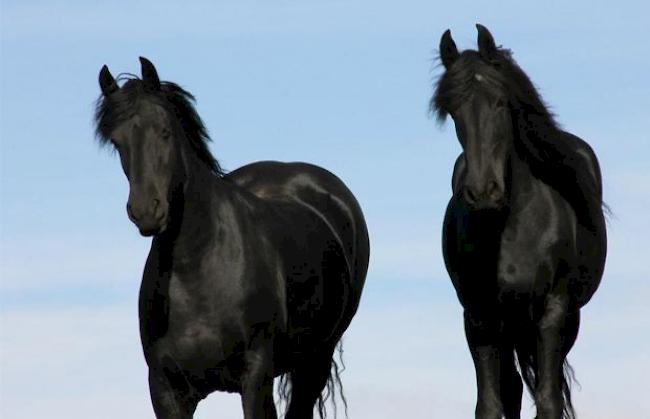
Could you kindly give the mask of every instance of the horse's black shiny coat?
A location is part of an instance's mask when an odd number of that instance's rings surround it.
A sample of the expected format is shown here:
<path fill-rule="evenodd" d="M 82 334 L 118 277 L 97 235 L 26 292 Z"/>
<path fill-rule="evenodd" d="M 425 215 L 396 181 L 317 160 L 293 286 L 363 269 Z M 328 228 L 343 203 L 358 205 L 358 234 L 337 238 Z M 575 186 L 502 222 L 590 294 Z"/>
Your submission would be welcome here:
<path fill-rule="evenodd" d="M 444 220 L 443 251 L 447 269 L 464 310 L 466 336 L 476 369 L 478 392 L 476 418 L 520 418 L 522 386 L 520 373 L 533 394 L 539 419 L 574 418 L 569 385 L 570 370 L 565 358 L 577 338 L 580 310 L 596 291 L 603 273 L 606 251 L 606 237 L 600 169 L 595 154 L 584 141 L 558 128 L 526 75 L 512 60 L 509 51 L 497 48 L 491 35 L 485 27 L 478 25 L 478 49 L 459 52 L 448 30 L 441 36 L 440 55 L 445 69 L 432 100 L 432 107 L 441 119 L 452 116 L 463 151 L 455 165 L 452 182 L 453 192 Z"/>
<path fill-rule="evenodd" d="M 339 378 L 331 373 L 335 348 L 358 308 L 368 264 L 369 242 L 365 221 L 356 199 L 338 178 L 322 168 L 302 163 L 261 162 L 250 164 L 225 175 L 206 147 L 207 135 L 191 104 L 192 96 L 173 83 L 161 83 L 151 62 L 141 58 L 143 79 L 130 79 L 120 88 L 105 66 L 99 75 L 102 92 L 97 111 L 97 130 L 100 140 L 114 143 L 130 185 L 127 212 L 142 234 L 153 238 L 140 289 L 140 318 L 142 346 L 149 369 L 150 393 L 157 418 L 191 418 L 199 401 L 215 390 L 241 393 L 245 419 L 276 418 L 273 400 L 273 378 L 286 373 L 292 389 L 286 418 L 312 418 L 315 403 L 323 415 L 322 390 Z"/>

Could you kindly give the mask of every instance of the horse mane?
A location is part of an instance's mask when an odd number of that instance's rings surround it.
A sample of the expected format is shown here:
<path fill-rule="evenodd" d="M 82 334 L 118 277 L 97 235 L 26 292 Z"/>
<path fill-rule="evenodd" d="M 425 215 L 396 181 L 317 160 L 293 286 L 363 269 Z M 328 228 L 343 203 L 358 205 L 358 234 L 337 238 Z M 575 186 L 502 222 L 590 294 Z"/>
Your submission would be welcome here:
<path fill-rule="evenodd" d="M 96 136 L 102 145 L 110 143 L 111 132 L 119 125 L 132 117 L 136 112 L 139 101 L 146 97 L 155 101 L 178 119 L 184 135 L 190 146 L 197 156 L 215 175 L 222 177 L 225 173 L 218 161 L 211 153 L 208 146 L 211 139 L 203 122 L 194 107 L 195 97 L 175 83 L 166 81 L 161 83 L 160 90 L 153 92 L 145 88 L 143 81 L 133 74 L 124 73 L 117 77 L 117 81 L 125 81 L 122 87 L 108 96 L 102 94 L 97 101 L 95 112 Z"/>
<path fill-rule="evenodd" d="M 503 48 L 498 48 L 497 53 L 486 62 L 477 50 L 464 50 L 458 58 L 439 78 L 434 94 L 430 102 L 430 111 L 436 115 L 439 122 L 443 122 L 449 113 L 470 96 L 481 89 L 492 89 L 500 91 L 507 95 L 513 123 L 514 147 L 519 157 L 528 164 L 533 174 L 559 192 L 573 207 L 581 219 L 589 225 L 594 216 L 591 212 L 595 209 L 607 208 L 602 199 L 602 190 L 599 167 L 592 149 L 582 140 L 560 129 L 552 114 L 529 78 L 513 59 L 511 51 Z M 593 158 L 594 168 L 589 161 L 579 154 L 579 149 L 586 148 Z M 477 73 L 481 75 L 480 83 L 476 77 Z M 596 179 L 591 175 L 595 172 Z"/>

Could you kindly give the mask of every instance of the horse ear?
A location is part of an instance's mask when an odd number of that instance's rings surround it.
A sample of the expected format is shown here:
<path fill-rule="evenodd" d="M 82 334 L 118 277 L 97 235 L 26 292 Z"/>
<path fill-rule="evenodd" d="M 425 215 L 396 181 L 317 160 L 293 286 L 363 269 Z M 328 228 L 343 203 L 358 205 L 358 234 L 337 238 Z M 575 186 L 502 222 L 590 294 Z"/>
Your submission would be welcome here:
<path fill-rule="evenodd" d="M 449 29 L 444 32 L 441 38 L 439 50 L 440 55 L 442 62 L 446 69 L 447 69 L 456 61 L 459 56 L 459 53 L 456 45 L 452 37 Z"/>
<path fill-rule="evenodd" d="M 480 24 L 476 24 L 478 32 L 478 46 L 479 52 L 483 59 L 490 61 L 496 57 L 498 53 L 498 50 L 493 37 L 489 31 L 486 27 Z"/>
<path fill-rule="evenodd" d="M 144 83 L 145 87 L 153 91 L 156 91 L 160 89 L 160 81 L 156 70 L 152 62 L 147 59 L 148 58 L 140 57 L 139 58 L 141 65 L 141 69 L 142 79 Z"/>
<path fill-rule="evenodd" d="M 101 69 L 99 75 L 99 82 L 103 95 L 107 97 L 119 89 L 118 85 L 105 64 Z"/>

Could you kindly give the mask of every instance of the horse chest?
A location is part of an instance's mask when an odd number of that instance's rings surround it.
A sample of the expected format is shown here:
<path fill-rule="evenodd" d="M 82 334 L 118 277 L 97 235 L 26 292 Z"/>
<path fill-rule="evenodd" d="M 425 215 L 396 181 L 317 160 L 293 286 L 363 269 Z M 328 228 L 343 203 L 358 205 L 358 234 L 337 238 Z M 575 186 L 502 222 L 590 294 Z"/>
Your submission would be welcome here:
<path fill-rule="evenodd" d="M 154 359 L 163 355 L 170 356 L 182 369 L 193 370 L 199 365 L 203 367 L 217 367 L 235 353 L 246 338 L 236 319 L 233 319 L 232 305 L 237 303 L 237 299 L 219 295 L 218 290 L 207 290 L 195 285 L 186 285 L 179 277 L 172 275 L 170 279 L 166 299 L 167 312 L 165 321 L 167 325 L 165 334 L 158 339 L 152 349 Z"/>
<path fill-rule="evenodd" d="M 541 193 L 540 198 L 525 211 L 510 218 L 507 222 L 501 237 L 497 269 L 497 281 L 500 294 L 502 298 L 526 299 L 546 295 L 552 286 L 558 270 L 560 260 L 566 260 L 570 252 L 569 246 L 570 236 L 565 233 L 570 230 L 566 224 L 567 215 L 561 207 L 546 204 L 550 201 Z"/>
<path fill-rule="evenodd" d="M 484 304 L 486 298 L 494 302 L 513 300 L 527 303 L 544 296 L 549 292 L 558 273 L 559 261 L 566 260 L 571 256 L 571 217 L 568 206 L 561 203 L 553 192 L 541 185 L 534 185 L 532 192 L 518 209 L 510 213 L 503 222 L 466 211 L 463 202 L 456 199 L 451 202 L 445 221 L 445 258 L 450 275 L 462 303 L 467 306 Z"/>

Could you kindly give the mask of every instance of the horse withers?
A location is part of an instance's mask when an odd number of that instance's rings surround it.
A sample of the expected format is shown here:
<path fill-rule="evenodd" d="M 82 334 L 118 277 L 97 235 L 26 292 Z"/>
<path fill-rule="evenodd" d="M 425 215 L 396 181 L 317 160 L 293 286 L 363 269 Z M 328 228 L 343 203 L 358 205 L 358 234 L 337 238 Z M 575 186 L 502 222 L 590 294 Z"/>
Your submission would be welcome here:
<path fill-rule="evenodd" d="M 240 392 L 245 419 L 277 418 L 273 395 L 273 377 L 283 376 L 283 394 L 289 398 L 285 419 L 312 418 L 315 405 L 322 418 L 325 412 L 324 398 L 341 384 L 333 356 L 358 307 L 369 261 L 369 238 L 363 214 L 354 196 L 336 176 L 322 168 L 304 163 L 257 162 L 225 174 L 208 148 L 209 137 L 193 105 L 193 96 L 172 82 L 161 82 L 152 63 L 141 57 L 142 79 L 130 75 L 121 87 L 104 65 L 98 78 L 102 92 L 96 110 L 97 135 L 101 142 L 115 146 L 130 187 L 126 213 L 142 235 L 153 237 L 142 280 L 139 302 L 141 340 L 149 370 L 149 385 L 154 411 L 158 418 L 191 418 L 199 401 L 214 391 Z"/>
<path fill-rule="evenodd" d="M 523 385 L 521 376 L 533 395 L 539 419 L 574 418 L 570 389 L 571 370 L 566 358 L 578 335 L 580 311 L 596 291 L 603 273 L 606 254 L 606 235 L 600 169 L 595 154 L 586 142 L 558 127 L 528 77 L 514 61 L 508 50 L 497 47 L 491 34 L 484 26 L 478 25 L 478 49 L 459 52 L 448 29 L 443 35 L 440 44 L 440 57 L 444 68 L 430 105 L 441 121 L 451 115 L 463 151 L 456 161 L 452 179 L 453 194 L 446 211 L 443 229 L 443 250 L 446 266 L 463 308 L 466 337 L 475 366 L 478 390 L 476 418 L 520 418 Z"/>

